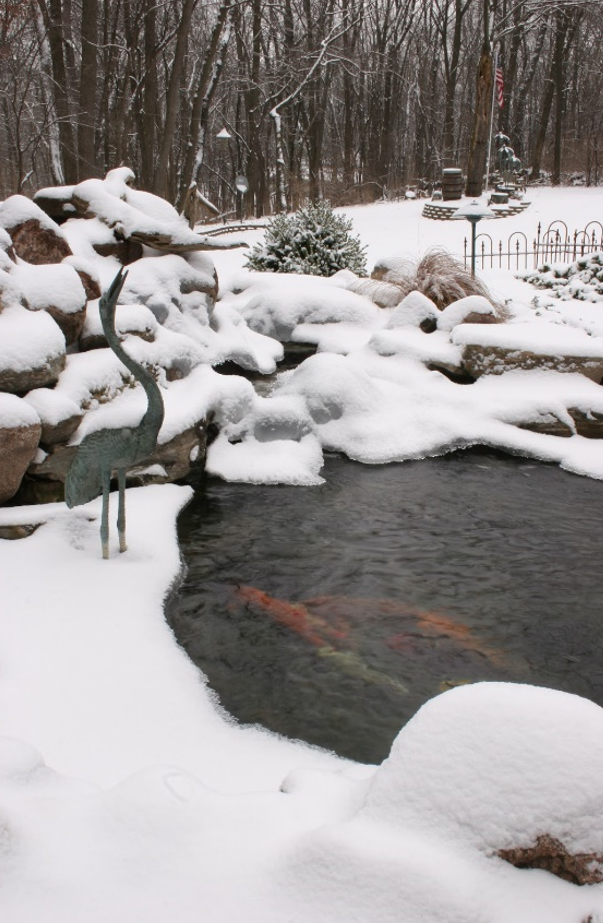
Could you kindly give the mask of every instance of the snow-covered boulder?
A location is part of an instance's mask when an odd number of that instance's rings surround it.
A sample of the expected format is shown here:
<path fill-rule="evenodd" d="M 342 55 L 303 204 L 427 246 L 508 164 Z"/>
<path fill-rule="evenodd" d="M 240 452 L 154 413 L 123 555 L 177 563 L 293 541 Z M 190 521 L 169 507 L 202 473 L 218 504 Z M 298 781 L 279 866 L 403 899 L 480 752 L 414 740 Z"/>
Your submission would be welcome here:
<path fill-rule="evenodd" d="M 156 338 L 159 325 L 153 312 L 141 304 L 117 305 L 115 317 L 116 330 L 120 336 L 131 334 L 139 337 L 148 342 L 153 342 Z M 98 299 L 88 303 L 85 321 L 80 339 L 80 351 L 105 348 L 109 345 L 104 334 L 100 317 Z"/>
<path fill-rule="evenodd" d="M 160 324 L 165 323 L 169 316 L 171 308 L 175 308 L 183 314 L 193 318 L 202 326 L 207 326 L 212 312 L 215 295 L 215 278 L 206 265 L 199 268 L 191 264 L 180 255 L 172 254 L 163 256 L 146 257 L 131 264 L 128 268 L 128 274 L 120 298 L 120 304 L 144 304 L 151 310 Z"/>
<path fill-rule="evenodd" d="M 457 300 L 443 309 L 438 317 L 437 326 L 440 330 L 450 331 L 459 324 L 464 323 L 490 324 L 500 322 L 494 307 L 485 297 L 474 295 Z"/>
<path fill-rule="evenodd" d="M 6 270 L 10 270 L 11 264 L 16 262 L 16 255 L 14 249 L 12 240 L 9 234 L 4 228 L 0 227 L 0 268 Z"/>
<path fill-rule="evenodd" d="M 75 431 L 83 418 L 83 411 L 70 399 L 55 389 L 45 388 L 40 388 L 30 391 L 23 399 L 34 408 L 41 422 L 41 430 L 40 443 L 44 445 L 50 445 L 62 442 L 66 442 Z"/>
<path fill-rule="evenodd" d="M 394 329 L 400 327 L 411 326 L 418 327 L 426 333 L 432 332 L 437 328 L 440 313 L 433 301 L 417 290 L 411 292 L 398 303 L 391 315 L 386 325 L 386 329 Z"/>
<path fill-rule="evenodd" d="M 25 196 L 14 195 L 0 203 L 0 226 L 9 233 L 16 253 L 22 259 L 31 264 L 59 263 L 66 257 L 72 254 L 71 248 L 58 225 L 37 205 Z"/>
<path fill-rule="evenodd" d="M 346 286 L 347 290 L 363 296 L 381 307 L 394 307 L 400 302 L 404 294 L 399 287 L 386 281 L 380 281 L 373 279 L 368 279 L 358 278 Z"/>
<path fill-rule="evenodd" d="M 92 261 L 80 256 L 65 257 L 64 263 L 73 267 L 77 273 L 83 285 L 87 300 L 94 300 L 100 298 L 102 293 L 99 274 Z"/>
<path fill-rule="evenodd" d="M 265 288 L 259 285 L 241 309 L 241 313 L 252 330 L 280 341 L 315 342 L 320 338 L 320 328 L 328 324 L 349 325 L 363 328 L 375 326 L 379 313 L 377 306 L 358 294 L 326 284 L 300 287 L 296 291 L 289 286 L 280 288 L 277 284 Z M 303 325 L 303 331 L 295 329 Z"/>
<path fill-rule="evenodd" d="M 11 276 L 19 290 L 24 304 L 31 311 L 46 311 L 56 322 L 63 333 L 68 346 L 77 342 L 83 327 L 86 311 L 86 293 L 79 275 L 71 265 L 64 264 L 32 265 L 19 264 L 11 270 Z"/>
<path fill-rule="evenodd" d="M 484 374 L 499 374 L 512 369 L 550 369 L 565 372 L 579 372 L 597 382 L 603 380 L 603 338 L 590 336 L 582 330 L 552 323 L 514 323 L 510 324 L 462 324 L 454 327 L 451 334 L 452 342 L 463 348 L 463 366 L 472 377 L 477 378 Z"/>
<path fill-rule="evenodd" d="M 9 273 L 0 267 L 0 313 L 6 306 L 23 306 L 22 294 L 19 288 Z M 12 269 L 12 263 L 7 267 L 9 271 Z"/>
<path fill-rule="evenodd" d="M 586 699 L 559 691 L 513 683 L 479 683 L 458 687 L 426 703 L 400 733 L 392 746 L 391 754 L 374 775 L 363 811 L 364 817 L 407 832 L 412 831 L 453 843 L 463 844 L 493 858 L 509 850 L 529 850 L 543 837 L 557 841 L 568 856 L 581 856 L 591 881 L 603 881 L 603 780 L 600 770 L 603 759 L 603 709 Z"/>
<path fill-rule="evenodd" d="M 0 391 L 19 393 L 25 393 L 35 388 L 55 384 L 65 364 L 66 348 L 63 334 L 53 318 L 45 312 L 31 312 L 18 305 L 13 305 L 4 309 L 0 315 Z"/>
<path fill-rule="evenodd" d="M 378 259 L 371 273 L 371 279 L 393 283 L 405 281 L 408 275 L 414 270 L 416 265 L 414 261 L 402 256 L 392 256 Z"/>
<path fill-rule="evenodd" d="M 13 394 L 0 393 L 0 504 L 10 500 L 16 493 L 29 464 L 34 456 L 38 447 L 42 428 L 40 420 L 33 406 Z"/>

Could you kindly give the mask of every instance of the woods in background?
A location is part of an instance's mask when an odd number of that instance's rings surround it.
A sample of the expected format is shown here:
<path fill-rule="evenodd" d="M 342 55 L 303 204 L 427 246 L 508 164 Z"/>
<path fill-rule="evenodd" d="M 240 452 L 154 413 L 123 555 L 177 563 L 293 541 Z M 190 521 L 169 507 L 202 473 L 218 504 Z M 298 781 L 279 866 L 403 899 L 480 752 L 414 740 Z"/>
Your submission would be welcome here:
<path fill-rule="evenodd" d="M 484 134 L 489 128 L 495 53 L 504 77 L 504 106 L 494 103 L 494 131 L 503 130 L 534 180 L 547 170 L 555 184 L 578 172 L 588 185 L 602 182 L 603 86 L 599 74 L 603 51 L 602 0 L 215 0 L 3 0 L 0 7 L 0 198 L 54 184 L 72 184 L 124 163 L 133 168 L 140 186 L 184 207 L 192 183 L 224 213 L 236 211 L 235 176 L 248 177 L 247 211 L 258 216 L 325 196 L 334 204 L 349 204 L 402 194 L 407 185 L 438 181 L 445 166 L 461 166 L 479 186 L 485 166 Z"/>

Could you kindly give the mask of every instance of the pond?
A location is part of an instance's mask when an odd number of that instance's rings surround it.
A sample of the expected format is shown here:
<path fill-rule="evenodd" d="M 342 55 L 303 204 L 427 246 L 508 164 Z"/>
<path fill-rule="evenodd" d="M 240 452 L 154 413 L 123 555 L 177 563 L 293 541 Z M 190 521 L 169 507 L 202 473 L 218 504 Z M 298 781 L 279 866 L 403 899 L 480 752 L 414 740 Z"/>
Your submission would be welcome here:
<path fill-rule="evenodd" d="M 564 473 L 557 467 L 472 449 L 433 459 L 370 467 L 335 456 L 326 458 L 323 486 L 310 488 L 253 486 L 208 480 L 179 518 L 179 540 L 186 567 L 184 582 L 168 607 L 168 618 L 181 645 L 205 674 L 224 708 L 243 723 L 258 723 L 278 733 L 312 742 L 363 762 L 383 761 L 396 734 L 426 700 L 454 685 L 486 679 L 526 682 L 578 693 L 603 705 L 603 483 Z"/>

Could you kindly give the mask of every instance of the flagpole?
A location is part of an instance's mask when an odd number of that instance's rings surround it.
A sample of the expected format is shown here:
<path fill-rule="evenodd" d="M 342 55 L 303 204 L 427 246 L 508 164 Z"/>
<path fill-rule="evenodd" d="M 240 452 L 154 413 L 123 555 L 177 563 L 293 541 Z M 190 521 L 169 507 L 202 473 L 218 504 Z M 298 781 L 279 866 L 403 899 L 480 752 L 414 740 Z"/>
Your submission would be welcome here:
<path fill-rule="evenodd" d="M 493 82 L 491 106 L 491 112 L 489 138 L 488 142 L 486 166 L 485 192 L 489 192 L 489 179 L 491 155 L 491 151 L 493 127 L 495 102 L 496 84 L 496 77 L 498 66 L 498 49 L 495 54 L 493 73 Z"/>

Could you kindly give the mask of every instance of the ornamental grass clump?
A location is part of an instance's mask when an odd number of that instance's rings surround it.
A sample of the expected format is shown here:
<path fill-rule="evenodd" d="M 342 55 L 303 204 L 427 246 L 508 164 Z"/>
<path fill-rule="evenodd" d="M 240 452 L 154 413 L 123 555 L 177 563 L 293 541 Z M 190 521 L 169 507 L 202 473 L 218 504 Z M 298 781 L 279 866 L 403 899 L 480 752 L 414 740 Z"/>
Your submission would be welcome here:
<path fill-rule="evenodd" d="M 496 304 L 487 287 L 478 279 L 472 276 L 469 270 L 457 259 L 445 250 L 434 248 L 425 253 L 416 263 L 409 260 L 400 260 L 400 264 L 383 272 L 373 273 L 373 276 L 400 288 L 402 299 L 412 291 L 418 291 L 427 297 L 441 310 L 456 301 L 468 296 L 479 295 Z"/>
<path fill-rule="evenodd" d="M 328 277 L 343 269 L 348 269 L 360 276 L 366 274 L 365 248 L 358 238 L 351 235 L 352 221 L 340 215 L 336 215 L 328 202 L 320 202 L 302 207 L 293 216 L 279 215 L 272 219 L 266 231 L 264 242 L 255 246 L 248 257 L 247 267 L 253 270 L 316 275 Z"/>

